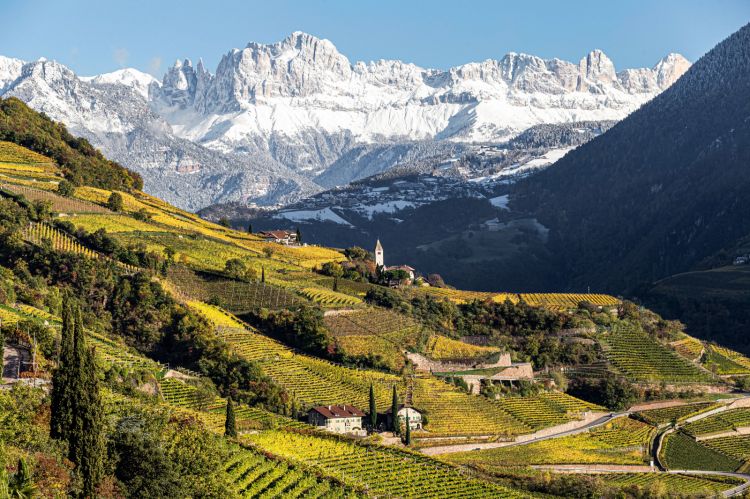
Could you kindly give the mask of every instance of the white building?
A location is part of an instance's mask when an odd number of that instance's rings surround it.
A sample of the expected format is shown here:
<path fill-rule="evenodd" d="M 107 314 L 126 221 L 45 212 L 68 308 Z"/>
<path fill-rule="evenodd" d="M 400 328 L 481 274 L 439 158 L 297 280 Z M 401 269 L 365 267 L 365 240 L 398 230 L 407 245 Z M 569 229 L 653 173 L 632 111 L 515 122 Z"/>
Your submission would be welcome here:
<path fill-rule="evenodd" d="M 379 238 L 376 243 L 375 252 L 375 261 L 377 266 L 379 267 L 383 267 L 384 265 L 384 251 L 380 241 L 379 242 Z"/>
<path fill-rule="evenodd" d="M 405 426 L 408 417 L 409 425 L 412 430 L 418 430 L 422 429 L 422 417 L 421 413 L 412 407 L 408 407 L 402 404 L 399 408 L 397 415 L 400 426 Z M 389 427 L 392 427 L 392 412 L 390 408 L 386 412 Z"/>
<path fill-rule="evenodd" d="M 365 415 L 361 410 L 352 406 L 340 405 L 317 406 L 308 411 L 308 423 L 313 426 L 337 433 L 353 433 L 357 434 L 362 432 L 362 419 Z"/>

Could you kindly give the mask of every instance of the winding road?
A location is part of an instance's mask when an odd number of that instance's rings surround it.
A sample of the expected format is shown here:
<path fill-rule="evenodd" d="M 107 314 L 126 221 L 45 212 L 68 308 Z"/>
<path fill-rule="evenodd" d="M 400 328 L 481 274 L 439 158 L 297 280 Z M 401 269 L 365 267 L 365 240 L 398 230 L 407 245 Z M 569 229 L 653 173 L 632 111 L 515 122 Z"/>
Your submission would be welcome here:
<path fill-rule="evenodd" d="M 554 472 L 565 473 L 651 473 L 720 476 L 732 477 L 744 480 L 742 484 L 722 492 L 722 496 L 729 497 L 740 495 L 750 488 L 750 474 L 730 472 L 695 470 L 668 470 L 659 459 L 660 450 L 665 437 L 680 427 L 679 425 L 659 430 L 651 447 L 652 459 L 656 466 L 654 467 L 639 465 L 586 465 L 578 464 L 556 465 L 536 465 L 531 468 L 550 470 Z M 525 445 L 545 440 L 559 438 L 586 432 L 593 428 L 604 425 L 616 418 L 629 416 L 633 411 L 629 410 L 623 412 L 606 414 L 571 430 L 567 425 L 559 425 L 560 431 L 555 431 L 555 427 L 539 430 L 537 438 L 533 434 L 525 436 L 524 441 L 510 442 L 496 442 L 460 444 L 425 448 L 420 451 L 428 455 L 437 455 L 476 450 Z M 693 422 L 736 407 L 747 407 L 750 403 L 750 394 L 744 394 L 740 397 L 730 400 L 722 407 L 688 418 L 685 422 Z"/>

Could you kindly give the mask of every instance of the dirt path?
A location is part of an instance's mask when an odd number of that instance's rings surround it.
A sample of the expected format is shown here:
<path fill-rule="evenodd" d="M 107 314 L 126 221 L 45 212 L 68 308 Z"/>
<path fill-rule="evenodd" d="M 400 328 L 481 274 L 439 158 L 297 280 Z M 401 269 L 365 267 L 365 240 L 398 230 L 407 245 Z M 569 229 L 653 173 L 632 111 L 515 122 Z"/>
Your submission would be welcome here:
<path fill-rule="evenodd" d="M 477 450 L 483 450 L 504 447 L 523 445 L 550 439 L 573 435 L 585 432 L 591 429 L 605 424 L 616 418 L 620 417 L 627 416 L 627 413 L 611 413 L 607 414 L 597 413 L 599 416 L 592 420 L 585 420 L 571 423 L 580 423 L 578 425 L 567 423 L 553 427 L 543 429 L 531 434 L 519 436 L 520 441 L 504 442 L 472 443 L 430 447 L 419 450 L 426 455 L 436 455 Z"/>

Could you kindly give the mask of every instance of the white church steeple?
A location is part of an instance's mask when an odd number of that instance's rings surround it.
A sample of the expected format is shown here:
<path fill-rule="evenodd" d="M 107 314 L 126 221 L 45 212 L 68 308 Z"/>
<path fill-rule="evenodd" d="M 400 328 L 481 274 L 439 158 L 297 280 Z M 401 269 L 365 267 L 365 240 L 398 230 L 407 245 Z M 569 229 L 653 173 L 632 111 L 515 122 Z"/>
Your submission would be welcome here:
<path fill-rule="evenodd" d="M 384 251 L 380 241 L 379 242 L 379 238 L 376 243 L 375 250 L 375 261 L 377 266 L 380 267 L 384 266 Z"/>

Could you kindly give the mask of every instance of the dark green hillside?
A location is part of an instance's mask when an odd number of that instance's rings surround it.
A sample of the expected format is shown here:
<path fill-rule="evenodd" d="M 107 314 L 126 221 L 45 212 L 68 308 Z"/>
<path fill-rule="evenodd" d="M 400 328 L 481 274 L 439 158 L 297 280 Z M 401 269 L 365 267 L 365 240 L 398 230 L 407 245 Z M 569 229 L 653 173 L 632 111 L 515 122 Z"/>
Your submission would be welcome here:
<path fill-rule="evenodd" d="M 140 175 L 128 170 L 116 163 L 107 159 L 85 139 L 71 135 L 62 123 L 52 121 L 43 114 L 35 112 L 18 99 L 12 97 L 0 100 L 0 140 L 16 143 L 53 159 L 61 166 L 67 179 L 77 185 L 82 185 L 121 190 L 140 189 L 144 186 Z"/>
<path fill-rule="evenodd" d="M 573 287 L 585 285 L 618 292 L 636 289 L 638 285 L 691 269 L 704 259 L 724 248 L 734 247 L 736 241 L 750 232 L 750 174 L 750 26 L 745 26 L 698 60 L 686 74 L 670 88 L 604 134 L 570 153 L 548 170 L 519 183 L 511 202 L 513 208 L 536 216 L 550 231 L 550 247 L 562 271 L 561 282 Z"/>
<path fill-rule="evenodd" d="M 747 335 L 747 326 L 750 322 L 750 264 L 739 266 L 727 266 L 709 270 L 683 273 L 661 280 L 651 289 L 644 293 L 643 298 L 649 306 L 665 316 L 680 317 L 682 321 L 690 325 L 691 329 L 703 337 L 745 352 L 750 351 L 750 339 Z"/>

